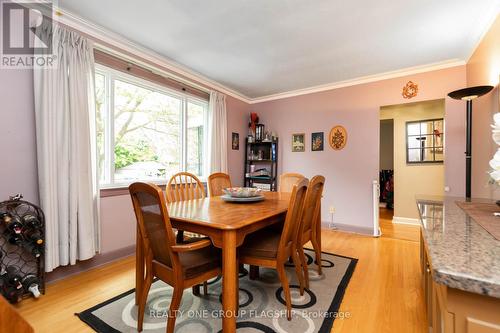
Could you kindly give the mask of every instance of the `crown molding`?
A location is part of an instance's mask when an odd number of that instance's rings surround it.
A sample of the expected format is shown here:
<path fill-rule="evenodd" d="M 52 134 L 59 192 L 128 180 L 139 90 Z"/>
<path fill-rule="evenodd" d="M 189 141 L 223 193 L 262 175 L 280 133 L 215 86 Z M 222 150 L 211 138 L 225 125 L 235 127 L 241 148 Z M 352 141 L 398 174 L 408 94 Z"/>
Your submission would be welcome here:
<path fill-rule="evenodd" d="M 431 64 L 406 68 L 398 70 L 341 81 L 305 88 L 252 98 L 244 94 L 215 81 L 197 72 L 147 48 L 132 42 L 121 35 L 88 21 L 73 13 L 59 8 L 54 8 L 55 13 L 54 20 L 90 36 L 97 40 L 96 44 L 97 48 L 114 54 L 132 62 L 136 62 L 138 60 L 118 51 L 120 50 L 139 57 L 150 63 L 139 63 L 154 71 L 200 89 L 207 91 L 214 89 L 248 104 L 254 104 L 297 96 L 320 92 L 389 79 L 459 66 L 467 64 L 464 60 L 454 59 Z M 151 63 L 159 66 L 152 69 Z"/>
<path fill-rule="evenodd" d="M 462 66 L 466 64 L 465 60 L 453 59 L 451 60 L 425 65 L 406 68 L 398 70 L 372 75 L 357 78 L 348 80 L 330 83 L 322 85 L 280 93 L 250 99 L 250 104 L 254 104 L 286 98 L 320 92 L 342 88 L 357 85 L 401 77 L 449 68 L 458 66 Z"/>
<path fill-rule="evenodd" d="M 86 20 L 75 14 L 60 8 L 54 8 L 54 20 L 90 36 L 97 40 L 96 44 L 97 48 L 113 53 L 129 60 L 137 62 L 137 59 L 132 59 L 125 54 L 119 52 L 116 48 L 137 56 L 162 68 L 166 69 L 166 71 L 159 68 L 151 68 L 151 64 L 142 64 L 157 72 L 192 86 L 208 91 L 207 87 L 214 89 L 244 102 L 250 104 L 251 99 L 243 94 L 213 80 L 209 78 L 147 48 L 132 42 L 121 35 Z"/>

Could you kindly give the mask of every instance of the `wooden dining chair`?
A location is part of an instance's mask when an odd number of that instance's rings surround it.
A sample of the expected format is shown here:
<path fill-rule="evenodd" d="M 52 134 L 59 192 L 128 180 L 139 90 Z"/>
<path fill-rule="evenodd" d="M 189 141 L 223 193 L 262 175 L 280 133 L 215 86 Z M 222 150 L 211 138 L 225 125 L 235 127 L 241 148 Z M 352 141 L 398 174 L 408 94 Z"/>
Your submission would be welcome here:
<path fill-rule="evenodd" d="M 320 206 L 325 180 L 324 176 L 317 175 L 310 180 L 306 194 L 302 212 L 302 217 L 297 237 L 297 248 L 304 274 L 306 288 L 309 288 L 309 279 L 307 262 L 303 248 L 303 246 L 310 240 L 315 251 L 316 262 L 318 267 L 318 274 L 322 275 L 321 264 L 321 250 L 316 233 L 318 229 L 317 223 L 320 223 Z"/>
<path fill-rule="evenodd" d="M 186 172 L 181 172 L 176 174 L 171 177 L 166 188 L 167 200 L 170 202 L 175 202 L 187 200 L 198 199 L 206 197 L 205 192 L 205 188 L 199 179 L 193 174 Z"/>
<path fill-rule="evenodd" d="M 197 199 L 205 198 L 205 187 L 195 175 L 187 172 L 180 172 L 171 177 L 166 187 L 167 202 L 174 202 Z M 189 238 L 201 238 L 205 236 L 199 234 L 177 230 L 177 242 L 181 243 L 185 241 L 185 236 Z"/>
<path fill-rule="evenodd" d="M 284 173 L 280 175 L 279 180 L 279 184 L 278 191 L 281 192 L 291 192 L 294 185 L 298 183 L 300 181 L 305 178 L 302 174 L 296 173 Z"/>
<path fill-rule="evenodd" d="M 300 294 L 303 295 L 304 291 L 304 283 L 296 246 L 297 234 L 308 184 L 307 180 L 303 179 L 293 186 L 292 191 L 283 229 L 280 234 L 269 228 L 263 229 L 248 235 L 239 249 L 238 256 L 240 263 L 277 269 L 278 273 L 285 297 L 287 310 L 287 319 L 291 321 L 291 298 L 289 286 L 285 270 L 285 265 L 290 257 L 292 257 L 296 273 L 300 283 Z"/>
<path fill-rule="evenodd" d="M 185 244 L 177 244 L 167 211 L 165 199 L 162 190 L 157 185 L 137 182 L 130 185 L 129 190 L 132 200 L 144 253 L 146 270 L 143 286 L 139 296 L 138 311 L 138 331 L 142 331 L 145 307 L 149 290 L 154 278 L 157 277 L 173 287 L 173 293 L 168 314 L 166 333 L 170 333 L 174 331 L 177 310 L 180 305 L 184 289 L 197 285 L 204 281 L 216 277 L 221 273 L 220 264 L 220 252 L 212 246 L 211 241 L 207 239 L 200 240 L 196 242 Z"/>
<path fill-rule="evenodd" d="M 224 173 L 212 173 L 208 178 L 208 188 L 210 197 L 219 196 L 223 195 L 224 194 L 223 189 L 232 187 L 231 184 L 230 176 L 228 174 Z"/>

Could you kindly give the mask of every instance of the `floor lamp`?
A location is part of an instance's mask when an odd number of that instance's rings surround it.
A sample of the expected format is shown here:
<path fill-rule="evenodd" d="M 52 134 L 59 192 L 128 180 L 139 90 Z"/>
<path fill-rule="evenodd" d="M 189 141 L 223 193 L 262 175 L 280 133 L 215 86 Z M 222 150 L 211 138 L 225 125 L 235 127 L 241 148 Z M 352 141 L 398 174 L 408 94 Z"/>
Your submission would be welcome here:
<path fill-rule="evenodd" d="M 448 96 L 454 99 L 460 100 L 464 100 L 467 102 L 466 121 L 466 153 L 465 151 L 466 159 L 466 198 L 469 199 L 471 198 L 471 169 L 472 147 L 471 143 L 472 137 L 472 100 L 482 96 L 486 94 L 492 90 L 493 86 L 485 85 L 487 86 L 479 86 L 461 89 L 449 93 Z"/>

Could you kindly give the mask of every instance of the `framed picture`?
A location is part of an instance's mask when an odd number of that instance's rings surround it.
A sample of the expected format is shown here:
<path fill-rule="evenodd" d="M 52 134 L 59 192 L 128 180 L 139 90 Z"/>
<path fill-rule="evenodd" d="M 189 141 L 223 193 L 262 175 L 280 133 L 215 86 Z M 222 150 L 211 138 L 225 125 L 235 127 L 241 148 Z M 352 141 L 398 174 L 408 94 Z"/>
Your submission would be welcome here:
<path fill-rule="evenodd" d="M 323 151 L 324 149 L 324 132 L 317 132 L 311 134 L 311 150 L 314 151 Z"/>
<path fill-rule="evenodd" d="M 297 134 L 292 134 L 292 152 L 304 152 L 305 150 L 305 133 L 295 133 Z"/>
<path fill-rule="evenodd" d="M 341 150 L 346 146 L 347 140 L 347 132 L 345 128 L 342 126 L 338 125 L 334 127 L 330 130 L 329 137 L 329 143 L 332 149 L 337 150 Z"/>
<path fill-rule="evenodd" d="M 232 132 L 232 150 L 239 150 L 239 133 Z"/>

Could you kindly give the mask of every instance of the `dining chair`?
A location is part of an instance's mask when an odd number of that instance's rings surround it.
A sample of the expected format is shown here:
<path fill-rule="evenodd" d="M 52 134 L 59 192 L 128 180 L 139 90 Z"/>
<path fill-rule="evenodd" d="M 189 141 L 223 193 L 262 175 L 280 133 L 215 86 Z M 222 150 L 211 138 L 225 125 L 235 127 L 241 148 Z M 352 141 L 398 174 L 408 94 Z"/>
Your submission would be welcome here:
<path fill-rule="evenodd" d="M 224 194 L 223 189 L 232 187 L 231 184 L 230 176 L 228 174 L 224 173 L 212 173 L 208 178 L 208 186 L 210 197 L 219 196 L 223 195 Z"/>
<path fill-rule="evenodd" d="M 205 188 L 201 182 L 194 174 L 186 172 L 181 172 L 176 174 L 171 177 L 166 188 L 167 198 L 168 202 L 176 202 L 180 201 L 196 199 L 205 198 Z"/>
<path fill-rule="evenodd" d="M 304 283 L 296 246 L 297 234 L 308 184 L 307 179 L 303 179 L 292 187 L 292 191 L 283 229 L 281 233 L 277 233 L 273 230 L 269 228 L 262 229 L 247 236 L 243 243 L 239 248 L 238 257 L 240 263 L 277 269 L 278 273 L 285 297 L 287 310 L 287 319 L 291 321 L 291 298 L 289 285 L 285 269 L 285 265 L 290 257 L 292 257 L 296 273 L 300 283 L 300 294 L 303 295 L 304 291 Z"/>
<path fill-rule="evenodd" d="M 297 249 L 303 270 L 304 274 L 306 288 L 309 288 L 309 279 L 307 262 L 303 248 L 303 247 L 307 242 L 311 241 L 313 247 L 315 252 L 316 261 L 318 268 L 318 274 L 322 275 L 321 264 L 321 250 L 316 233 L 318 229 L 317 223 L 320 223 L 320 204 L 325 181 L 324 176 L 316 175 L 309 181 L 302 212 L 302 217 L 297 237 Z"/>
<path fill-rule="evenodd" d="M 280 175 L 279 180 L 279 184 L 278 191 L 281 192 L 291 192 L 294 184 L 296 184 L 301 180 L 306 178 L 301 174 L 297 173 L 284 173 Z"/>
<path fill-rule="evenodd" d="M 205 198 L 205 187 L 195 175 L 187 172 L 180 172 L 171 177 L 166 187 L 167 202 L 174 202 L 197 199 Z M 177 230 L 177 242 L 181 243 L 185 241 L 184 235 L 191 238 L 201 238 L 205 236 L 199 234 Z"/>
<path fill-rule="evenodd" d="M 168 315 L 166 332 L 170 333 L 174 331 L 177 310 L 180 305 L 184 289 L 197 285 L 204 281 L 216 277 L 221 273 L 220 264 L 221 264 L 219 251 L 213 247 L 210 240 L 204 239 L 192 243 L 182 244 L 177 244 L 168 213 L 164 196 L 160 187 L 150 184 L 137 182 L 130 185 L 129 190 L 132 200 L 145 257 L 145 279 L 139 296 L 138 311 L 138 331 L 142 331 L 145 307 L 150 287 L 155 276 L 173 287 L 173 292 Z"/>

